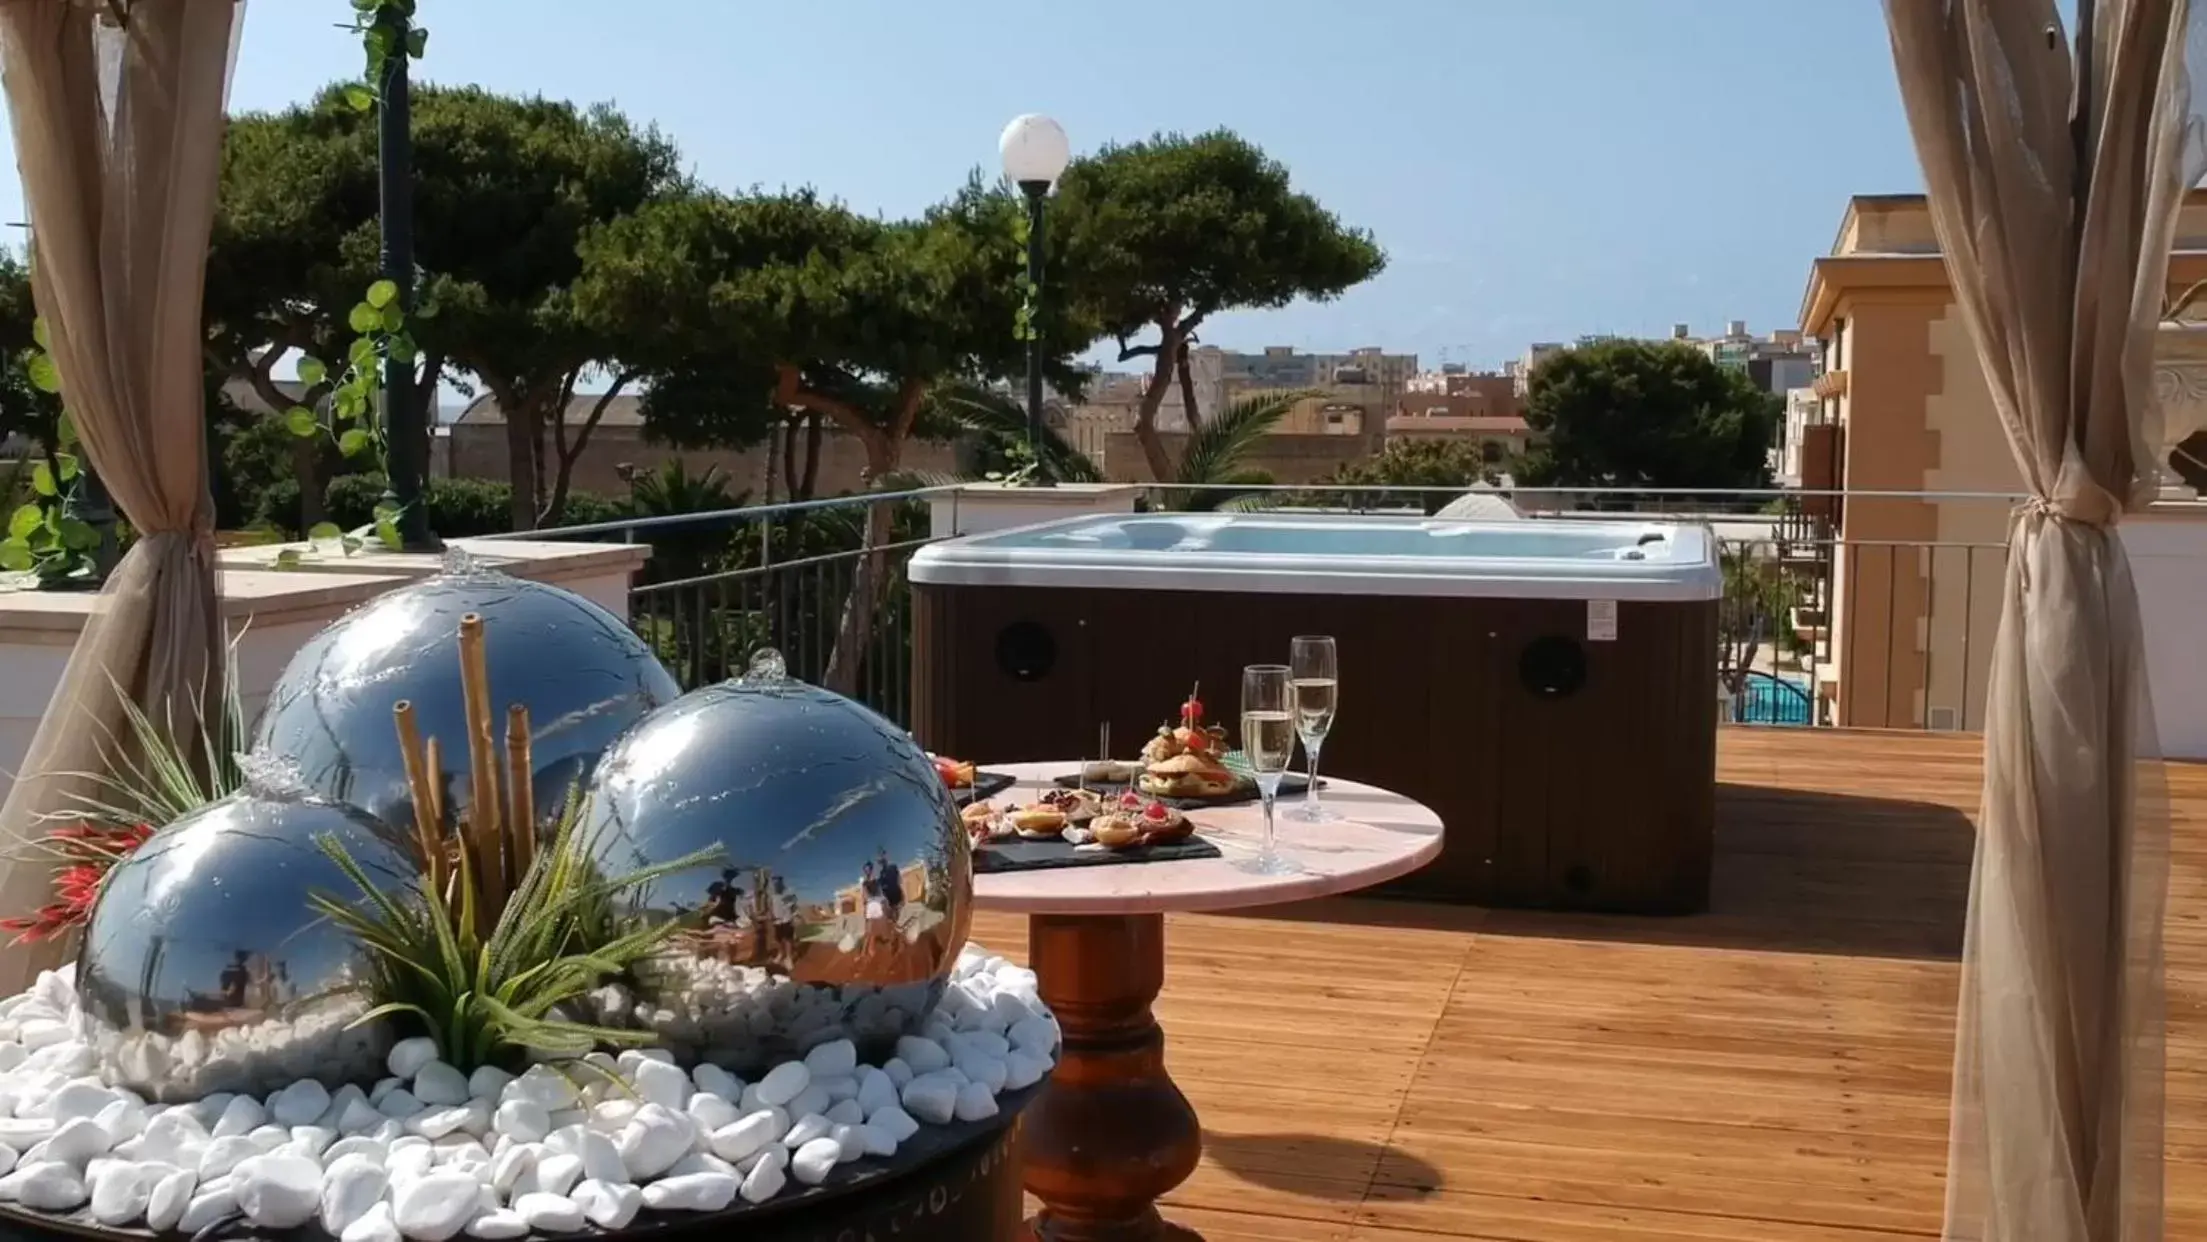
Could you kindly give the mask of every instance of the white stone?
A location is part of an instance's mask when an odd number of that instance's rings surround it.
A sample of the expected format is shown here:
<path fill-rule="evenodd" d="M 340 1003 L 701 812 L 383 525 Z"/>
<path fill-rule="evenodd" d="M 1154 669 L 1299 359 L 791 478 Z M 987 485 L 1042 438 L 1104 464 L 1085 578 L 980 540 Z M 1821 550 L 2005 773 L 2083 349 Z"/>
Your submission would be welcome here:
<path fill-rule="evenodd" d="M 814 1085 L 824 1092 L 829 1102 L 838 1102 L 856 1098 L 858 1091 L 858 1079 L 855 1074 L 824 1078 L 816 1078 Z"/>
<path fill-rule="evenodd" d="M 794 1116 L 802 1116 L 813 1113 L 824 1114 L 834 1101 L 826 1090 L 818 1081 L 810 1084 L 784 1106 Z"/>
<path fill-rule="evenodd" d="M 539 1144 L 531 1142 L 514 1144 L 494 1154 L 491 1164 L 491 1186 L 502 1194 L 510 1193 L 524 1175 L 533 1172 L 542 1150 Z"/>
<path fill-rule="evenodd" d="M 719 1157 L 708 1151 L 692 1151 L 684 1156 L 668 1169 L 662 1176 L 670 1177 L 700 1172 L 719 1172 L 740 1178 L 741 1170 L 734 1164 Z"/>
<path fill-rule="evenodd" d="M 569 1196 L 582 1210 L 589 1222 L 605 1230 L 611 1231 L 623 1229 L 633 1222 L 644 1204 L 641 1189 L 633 1184 L 605 1182 L 590 1178 L 578 1184 Z"/>
<path fill-rule="evenodd" d="M 709 1133 L 720 1129 L 741 1119 L 741 1114 L 731 1100 L 706 1092 L 700 1091 L 693 1094 L 685 1105 L 684 1110 L 696 1123 L 701 1132 Z"/>
<path fill-rule="evenodd" d="M 919 1132 L 920 1123 L 901 1106 L 892 1105 L 872 1115 L 869 1119 L 869 1126 L 880 1128 L 891 1135 L 901 1144 Z"/>
<path fill-rule="evenodd" d="M 429 1106 L 404 1087 L 397 1087 L 386 1093 L 376 1107 L 387 1118 L 403 1121 L 423 1111 Z"/>
<path fill-rule="evenodd" d="M 627 1097 L 603 1100 L 590 1109 L 590 1127 L 608 1133 L 616 1133 L 631 1120 L 642 1106 L 640 1101 Z"/>
<path fill-rule="evenodd" d="M 576 1142 L 574 1154 L 580 1162 L 580 1177 L 617 1183 L 629 1180 L 626 1173 L 626 1162 L 616 1141 L 610 1136 L 594 1130 L 583 1130 Z"/>
<path fill-rule="evenodd" d="M 138 1222 L 146 1215 L 154 1187 L 162 1178 L 175 1171 L 171 1166 L 129 1162 L 113 1162 L 111 1167 L 103 1167 L 96 1176 L 89 1178 L 91 1211 L 95 1220 L 104 1225 L 118 1227 Z"/>
<path fill-rule="evenodd" d="M 797 1119 L 782 1139 L 784 1146 L 795 1149 L 828 1134 L 832 1128 L 832 1123 L 824 1115 L 815 1113 L 805 1115 Z"/>
<path fill-rule="evenodd" d="M 739 1111 L 749 1114 L 769 1106 L 759 1096 L 760 1089 L 759 1084 L 753 1083 L 746 1086 L 738 1101 Z"/>
<path fill-rule="evenodd" d="M 499 1105 L 494 1115 L 493 1125 L 496 1130 L 521 1142 L 539 1142 L 551 1132 L 550 1114 L 541 1104 L 526 1098 L 508 1099 Z"/>
<path fill-rule="evenodd" d="M 387 1057 L 386 1064 L 391 1075 L 402 1081 L 412 1080 L 427 1065 L 440 1059 L 436 1041 L 428 1037 L 413 1037 L 395 1042 Z"/>
<path fill-rule="evenodd" d="M 344 1135 L 356 1135 L 370 1132 L 386 1119 L 382 1112 L 363 1098 L 355 1098 L 345 1102 L 337 1119 L 336 1129 Z"/>
<path fill-rule="evenodd" d="M 311 1159 L 292 1154 L 259 1155 L 240 1162 L 231 1175 L 239 1208 L 254 1224 L 273 1229 L 292 1229 L 312 1219 L 321 1201 L 322 1169 Z"/>
<path fill-rule="evenodd" d="M 18 1040 L 26 1050 L 33 1052 L 69 1042 L 72 1037 L 67 1025 L 59 1021 L 36 1019 L 22 1024 L 17 1033 Z"/>
<path fill-rule="evenodd" d="M 363 1154 L 339 1156 L 324 1170 L 320 1204 L 320 1221 L 325 1231 L 337 1236 L 384 1198 L 389 1186 L 389 1177 L 381 1163 Z"/>
<path fill-rule="evenodd" d="M 318 1125 L 299 1125 L 291 1128 L 291 1144 L 310 1155 L 318 1158 L 322 1156 L 338 1137 L 334 1130 Z"/>
<path fill-rule="evenodd" d="M 225 1107 L 211 1130 L 212 1137 L 219 1138 L 244 1135 L 264 1124 L 266 1120 L 266 1113 L 259 1101 L 249 1096 L 235 1096 Z"/>
<path fill-rule="evenodd" d="M 764 1202 L 772 1198 L 786 1186 L 787 1176 L 781 1160 L 762 1159 L 748 1170 L 741 1185 L 740 1194 L 746 1202 L 756 1204 Z M 779 1154 L 779 1149 L 775 1149 L 770 1155 Z"/>
<path fill-rule="evenodd" d="M 897 1103 L 899 1098 L 897 1085 L 885 1071 L 868 1067 L 859 1072 L 859 1087 L 855 1101 L 864 1116 L 869 1117 L 881 1108 Z"/>
<path fill-rule="evenodd" d="M 291 1141 L 290 1131 L 284 1127 L 272 1125 L 263 1125 L 254 1129 L 245 1136 L 263 1154 L 271 1152 Z"/>
<path fill-rule="evenodd" d="M 714 1153 L 727 1160 L 740 1161 L 781 1138 L 788 1130 L 787 1116 L 778 1110 L 761 1110 L 732 1124 L 712 1131 L 709 1142 Z"/>
<path fill-rule="evenodd" d="M 20 1151 L 27 1149 L 50 1138 L 56 1129 L 55 1123 L 49 1118 L 26 1118 L 0 1117 L 0 1142 Z"/>
<path fill-rule="evenodd" d="M 384 1165 L 390 1148 L 389 1143 L 367 1135 L 355 1135 L 338 1139 L 324 1151 L 323 1156 L 325 1167 L 346 1156 L 355 1154 L 365 1156 L 380 1166 Z"/>
<path fill-rule="evenodd" d="M 811 1083 L 810 1073 L 804 1063 L 794 1061 L 781 1063 L 768 1073 L 757 1085 L 757 1098 L 763 1104 L 769 1106 L 786 1106 L 800 1095 Z"/>
<path fill-rule="evenodd" d="M 1010 1043 L 1014 1049 L 1047 1055 L 1054 1052 L 1058 1041 L 1058 1032 L 1055 1024 L 1044 1018 L 1032 1017 L 1017 1022 L 1009 1028 Z"/>
<path fill-rule="evenodd" d="M 919 1121 L 938 1125 L 950 1123 L 956 1111 L 960 1088 L 947 1079 L 931 1076 L 923 1076 L 915 1079 L 902 1090 L 901 1100 L 904 1110 Z"/>
<path fill-rule="evenodd" d="M 411 1089 L 414 1096 L 430 1107 L 464 1105 L 471 1097 L 468 1079 L 459 1070 L 439 1059 L 423 1065 L 414 1077 Z"/>
<path fill-rule="evenodd" d="M 648 1058 L 636 1064 L 633 1073 L 633 1086 L 638 1096 L 648 1103 L 656 1104 L 671 1110 L 680 1110 L 685 1106 L 694 1089 L 688 1074 L 674 1065 Z"/>
<path fill-rule="evenodd" d="M 581 1178 L 584 1168 L 582 1159 L 578 1156 L 562 1153 L 554 1153 L 539 1157 L 532 1179 L 535 1189 L 555 1194 L 565 1194 Z M 618 1167 L 617 1154 L 614 1161 Z"/>
<path fill-rule="evenodd" d="M 917 1075 L 910 1065 L 900 1057 L 892 1057 L 880 1068 L 887 1077 L 899 1091 Z"/>
<path fill-rule="evenodd" d="M 1008 1076 L 1007 1065 L 1002 1057 L 989 1055 L 968 1049 L 957 1057 L 955 1067 L 971 1081 L 985 1085 L 992 1095 L 1003 1089 Z"/>
<path fill-rule="evenodd" d="M 145 1223 L 150 1230 L 160 1233 L 176 1229 L 189 1205 L 197 1182 L 196 1174 L 191 1169 L 176 1169 L 172 1167 L 153 1184 L 145 1211 Z"/>
<path fill-rule="evenodd" d="M 394 1187 L 392 1197 L 394 1221 L 402 1235 L 418 1242 L 443 1242 L 460 1232 L 477 1213 L 481 1184 L 470 1175 L 458 1172 L 434 1171 Z"/>
<path fill-rule="evenodd" d="M 957 1120 L 965 1122 L 976 1122 L 996 1116 L 999 1111 L 994 1096 L 985 1083 L 973 1082 L 958 1090 L 955 1102 L 954 1115 Z"/>
<path fill-rule="evenodd" d="M 261 1154 L 260 1148 L 246 1135 L 234 1134 L 213 1139 L 205 1148 L 197 1168 L 198 1175 L 203 1182 L 229 1174 L 241 1161 Z"/>
<path fill-rule="evenodd" d="M 496 1240 L 523 1238 L 530 1232 L 530 1225 L 520 1213 L 511 1209 L 501 1208 L 482 1213 L 467 1224 L 466 1233 L 472 1237 Z"/>
<path fill-rule="evenodd" d="M 837 1124 L 829 1135 L 841 1148 L 839 1163 L 847 1163 L 857 1160 L 866 1154 L 866 1142 L 862 1132 L 862 1126 L 851 1124 Z"/>
<path fill-rule="evenodd" d="M 859 1064 L 855 1042 L 847 1038 L 832 1041 L 815 1046 L 805 1054 L 804 1063 L 811 1076 L 816 1079 L 852 1075 Z"/>
<path fill-rule="evenodd" d="M 397 1226 L 392 1203 L 386 1200 L 376 1204 L 363 1216 L 344 1231 L 339 1242 L 399 1242 L 403 1236 Z"/>
<path fill-rule="evenodd" d="M 961 1054 L 976 1054 L 992 1058 L 1000 1058 L 1010 1051 L 1011 1045 L 1003 1036 L 987 1031 L 974 1031 L 956 1034 L 946 1050 L 951 1052 L 954 1065 L 960 1058 Z"/>
<path fill-rule="evenodd" d="M 471 1097 L 490 1101 L 494 1104 L 502 1098 L 504 1088 L 514 1081 L 515 1075 L 489 1064 L 477 1068 L 467 1078 L 468 1089 Z"/>
<path fill-rule="evenodd" d="M 621 1132 L 616 1145 L 629 1181 L 640 1183 L 663 1173 L 690 1150 L 696 1135 L 694 1124 L 687 1116 L 656 1103 L 645 1105 Z"/>
<path fill-rule="evenodd" d="M 584 1210 L 569 1197 L 540 1191 L 521 1195 L 511 1205 L 533 1229 L 545 1232 L 573 1232 L 583 1228 L 586 1221 Z"/>
<path fill-rule="evenodd" d="M 903 1036 L 898 1039 L 896 1045 L 896 1059 L 907 1065 L 915 1076 L 947 1068 L 951 1065 L 951 1058 L 947 1050 L 940 1044 L 930 1039 L 917 1036 Z"/>
<path fill-rule="evenodd" d="M 577 1103 L 578 1097 L 574 1084 L 556 1070 L 546 1065 L 534 1065 L 506 1086 L 501 1093 L 501 1100 L 523 1099 L 534 1103 L 550 1112 L 572 1107 Z"/>
<path fill-rule="evenodd" d="M 171 1109 L 149 1119 L 140 1137 L 140 1154 L 147 1159 L 164 1161 L 181 1165 L 196 1164 L 196 1158 L 188 1162 L 180 1158 L 185 1151 L 202 1149 L 209 1140 L 208 1132 L 191 1111 L 184 1109 Z"/>
<path fill-rule="evenodd" d="M 94 1119 L 107 1107 L 120 1099 L 117 1093 L 93 1081 L 79 1080 L 65 1084 L 49 1098 L 46 1113 L 59 1124 L 79 1118 Z"/>
<path fill-rule="evenodd" d="M 470 1110 L 465 1104 L 459 1104 L 427 1109 L 408 1118 L 405 1124 L 407 1132 L 433 1140 L 458 1131 L 467 1123 L 470 1117 Z"/>
<path fill-rule="evenodd" d="M 50 1160 L 62 1161 L 81 1168 L 94 1157 L 106 1154 L 112 1144 L 111 1137 L 99 1123 L 88 1118 L 79 1117 L 65 1122 L 46 1144 L 46 1157 Z"/>
<path fill-rule="evenodd" d="M 1048 1075 L 1053 1063 L 1046 1057 L 1015 1050 L 1001 1061 L 1006 1073 L 1001 1087 L 1008 1091 L 1019 1091 L 1035 1085 Z"/>
<path fill-rule="evenodd" d="M 700 1063 L 692 1068 L 691 1076 L 696 1089 L 701 1092 L 708 1092 L 732 1103 L 739 1099 L 743 1088 L 742 1081 L 722 1067 L 709 1063 Z"/>
<path fill-rule="evenodd" d="M 823 1182 L 841 1160 L 841 1145 L 833 1138 L 823 1136 L 812 1140 L 795 1149 L 791 1162 L 791 1173 L 801 1184 L 817 1186 Z"/>
<path fill-rule="evenodd" d="M 723 1173 L 698 1173 L 664 1179 L 643 1188 L 642 1199 L 644 1204 L 660 1211 L 680 1211 L 713 1212 L 725 1209 L 735 1199 L 741 1184 L 737 1178 Z"/>
<path fill-rule="evenodd" d="M 176 1224 L 176 1229 L 187 1234 L 195 1233 L 218 1220 L 239 1210 L 233 1186 L 226 1181 L 222 1186 L 204 1186 L 190 1199 Z"/>
<path fill-rule="evenodd" d="M 901 1141 L 886 1127 L 870 1122 L 859 1128 L 866 1155 L 885 1159 L 893 1158 Z"/>
<path fill-rule="evenodd" d="M 331 1102 L 330 1093 L 322 1083 L 313 1079 L 300 1079 L 281 1089 L 269 1097 L 267 1111 L 277 1125 L 292 1127 L 310 1125 L 319 1119 Z"/>

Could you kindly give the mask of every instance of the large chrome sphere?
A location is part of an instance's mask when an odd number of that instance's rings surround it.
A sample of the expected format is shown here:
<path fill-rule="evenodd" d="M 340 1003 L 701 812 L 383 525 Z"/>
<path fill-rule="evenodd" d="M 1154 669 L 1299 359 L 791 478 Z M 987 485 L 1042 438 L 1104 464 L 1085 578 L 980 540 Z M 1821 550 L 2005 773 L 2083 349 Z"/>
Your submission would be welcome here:
<path fill-rule="evenodd" d="M 265 1093 L 307 1076 L 332 1086 L 377 1079 L 391 1038 L 382 1023 L 351 1026 L 372 1004 L 354 988 L 364 960 L 354 941 L 311 907 L 308 897 L 318 890 L 349 902 L 362 894 L 317 843 L 325 835 L 337 838 L 381 890 L 396 893 L 417 874 L 410 856 L 388 829 L 355 810 L 316 800 L 280 799 L 243 791 L 163 828 L 110 872 L 87 927 L 75 976 L 86 1024 L 103 1078 L 161 1100 L 192 1100 L 220 1090 Z"/>
<path fill-rule="evenodd" d="M 460 618 L 474 612 L 483 617 L 494 727 L 503 740 L 509 704 L 525 704 L 532 721 L 535 803 L 541 822 L 551 823 L 597 759 L 620 733 L 681 690 L 647 646 L 613 614 L 571 591 L 491 572 L 462 568 L 381 595 L 327 627 L 296 654 L 273 690 L 254 735 L 254 753 L 293 765 L 297 778 L 318 796 L 363 808 L 388 823 L 410 826 L 413 814 L 391 710 L 402 699 L 413 703 L 423 737 L 439 740 L 449 819 L 456 819 L 469 801 L 470 769 L 457 637 Z"/>
<path fill-rule="evenodd" d="M 939 998 L 970 924 L 971 858 L 953 803 L 929 760 L 908 735 L 874 712 L 841 696 L 782 676 L 779 657 L 766 651 L 743 679 L 693 692 L 645 719 L 608 753 L 596 775 L 579 830 L 598 865 L 612 878 L 718 847 L 719 860 L 656 879 L 626 895 L 624 915 L 683 922 L 673 949 L 638 966 L 633 993 L 609 988 L 599 994 L 598 1021 L 649 1027 L 678 1057 L 749 1069 L 846 1035 L 870 1052 L 885 1051 L 899 1034 L 916 1032 Z"/>

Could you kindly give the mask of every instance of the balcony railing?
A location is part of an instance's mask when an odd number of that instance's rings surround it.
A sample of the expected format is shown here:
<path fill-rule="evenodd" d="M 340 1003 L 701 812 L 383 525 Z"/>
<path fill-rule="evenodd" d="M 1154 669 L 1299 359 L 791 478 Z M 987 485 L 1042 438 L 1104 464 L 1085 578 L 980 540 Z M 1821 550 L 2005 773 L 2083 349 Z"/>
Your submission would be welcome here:
<path fill-rule="evenodd" d="M 1741 724 L 1976 729 L 2006 556 L 2005 522 L 2016 498 L 2002 493 L 1853 491 L 1838 495 L 1777 490 L 1517 488 L 1488 490 L 1530 519 L 1661 519 L 1709 523 L 1722 549 L 1727 590 L 1719 608 L 1720 685 L 1712 687 L 1733 721 Z M 740 673 L 754 650 L 774 646 L 796 675 L 849 693 L 902 724 L 907 718 L 911 677 L 909 592 L 904 571 L 913 551 L 933 541 L 931 502 L 946 501 L 951 532 L 958 530 L 957 484 L 922 489 L 562 528 L 561 535 L 649 543 L 654 557 L 630 594 L 631 623 L 687 686 L 705 685 Z M 1144 503 L 1160 508 L 1279 508 L 1355 512 L 1435 512 L 1464 494 L 1460 489 L 1300 486 L 1148 489 Z M 1844 499 L 1845 525 L 1820 515 L 1838 508 L 1818 499 Z"/>

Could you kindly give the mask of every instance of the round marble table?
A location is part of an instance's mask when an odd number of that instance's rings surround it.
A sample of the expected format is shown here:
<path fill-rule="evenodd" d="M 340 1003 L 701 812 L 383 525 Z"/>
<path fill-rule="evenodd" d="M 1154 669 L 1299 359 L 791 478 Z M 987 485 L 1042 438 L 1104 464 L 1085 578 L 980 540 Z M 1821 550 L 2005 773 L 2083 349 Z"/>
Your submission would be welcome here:
<path fill-rule="evenodd" d="M 1163 1035 L 1150 1010 L 1164 979 L 1164 913 L 1247 909 L 1354 891 L 1406 874 L 1439 855 L 1443 829 L 1438 817 L 1422 804 L 1375 787 L 1329 777 L 1320 793 L 1342 820 L 1322 825 L 1279 819 L 1278 848 L 1302 867 L 1297 875 L 1258 875 L 1235 865 L 1256 853 L 1263 815 L 1255 803 L 1190 812 L 1199 834 L 1221 847 L 1222 858 L 976 875 L 977 906 L 1030 916 L 1029 956 L 1042 993 L 1064 1028 L 1061 1062 L 1025 1118 L 1025 1186 L 1045 1207 L 1029 1225 L 1031 1236 L 1051 1242 L 1128 1242 L 1197 1236 L 1160 1218 L 1155 1201 L 1192 1175 L 1201 1155 L 1201 1130 L 1195 1113 L 1163 1067 Z M 1031 801 L 1056 776 L 1078 768 L 1070 762 L 983 766 L 1020 778 L 997 802 Z"/>

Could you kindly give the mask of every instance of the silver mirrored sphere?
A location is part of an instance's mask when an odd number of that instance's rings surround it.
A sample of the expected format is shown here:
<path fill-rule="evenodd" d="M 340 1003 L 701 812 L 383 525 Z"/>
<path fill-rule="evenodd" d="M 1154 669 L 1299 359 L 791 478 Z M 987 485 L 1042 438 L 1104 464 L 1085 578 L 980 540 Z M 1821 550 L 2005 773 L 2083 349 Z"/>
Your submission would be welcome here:
<path fill-rule="evenodd" d="M 243 791 L 163 828 L 110 871 L 86 928 L 75 976 L 90 1043 L 104 1078 L 158 1100 L 195 1100 L 217 1091 L 265 1093 L 310 1076 L 332 1086 L 380 1078 L 391 1032 L 382 1022 L 352 1025 L 373 1003 L 357 989 L 364 960 L 356 943 L 309 904 L 309 895 L 318 890 L 350 902 L 361 893 L 317 843 L 325 835 L 336 837 L 378 887 L 389 893 L 413 882 L 412 858 L 389 829 L 353 809 L 315 800 L 278 800 Z"/>
<path fill-rule="evenodd" d="M 390 824 L 412 825 L 412 809 L 391 709 L 402 699 L 413 703 L 422 736 L 439 740 L 448 820 L 456 820 L 469 802 L 470 770 L 457 635 L 461 618 L 471 612 L 483 617 L 492 713 L 501 740 L 510 703 L 526 705 L 532 725 L 535 801 L 540 823 L 551 824 L 602 753 L 622 731 L 680 693 L 679 686 L 646 645 L 619 618 L 573 591 L 486 571 L 444 573 L 381 595 L 330 625 L 296 653 L 272 691 L 253 738 L 254 753 L 287 763 L 297 780 L 320 797 L 360 807 Z"/>
<path fill-rule="evenodd" d="M 898 1035 L 917 1032 L 939 999 L 970 926 L 971 851 L 948 793 L 927 757 L 904 731 L 843 696 L 782 677 L 770 651 L 744 679 L 695 691 L 643 720 L 607 754 L 596 776 L 578 829 L 597 866 L 611 879 L 717 847 L 718 860 L 653 880 L 623 896 L 625 917 L 680 921 L 673 947 L 636 967 L 630 987 L 600 989 L 593 1018 L 606 1024 L 649 1028 L 678 1058 L 752 1070 L 835 1038 L 852 1037 L 866 1055 L 886 1055 Z"/>

